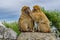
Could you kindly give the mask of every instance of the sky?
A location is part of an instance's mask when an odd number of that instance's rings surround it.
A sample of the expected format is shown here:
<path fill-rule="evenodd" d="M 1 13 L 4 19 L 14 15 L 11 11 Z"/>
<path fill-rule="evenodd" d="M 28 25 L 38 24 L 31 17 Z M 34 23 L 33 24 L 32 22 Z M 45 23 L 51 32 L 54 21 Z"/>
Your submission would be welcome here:
<path fill-rule="evenodd" d="M 54 9 L 59 10 L 60 10 L 60 0 L 0 0 L 0 21 L 18 21 L 19 18 L 21 14 L 21 8 L 26 5 L 27 6 L 29 6 L 32 10 L 32 8 L 34 5 L 38 5 L 45 8 L 47 10 L 56 10 Z"/>

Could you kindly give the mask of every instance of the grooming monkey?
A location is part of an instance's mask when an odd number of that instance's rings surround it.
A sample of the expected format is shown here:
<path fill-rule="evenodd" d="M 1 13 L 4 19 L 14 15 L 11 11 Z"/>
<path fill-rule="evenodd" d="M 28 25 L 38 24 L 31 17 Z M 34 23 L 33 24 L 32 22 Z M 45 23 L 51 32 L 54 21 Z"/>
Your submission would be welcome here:
<path fill-rule="evenodd" d="M 36 6 L 33 6 L 33 9 L 31 14 L 30 15 L 34 21 L 35 25 L 35 29 L 37 30 L 34 31 L 45 32 L 50 32 L 50 24 L 49 26 L 50 23 L 48 19 L 44 13 L 43 13 L 41 9 L 38 5 L 34 5 Z"/>
<path fill-rule="evenodd" d="M 32 32 L 33 31 L 33 27 L 34 27 L 33 21 L 29 14 L 31 13 L 31 11 L 29 7 L 28 6 L 24 6 L 23 8 L 22 6 L 21 13 L 22 11 L 21 17 L 20 17 L 18 22 L 20 31 L 23 32 Z"/>

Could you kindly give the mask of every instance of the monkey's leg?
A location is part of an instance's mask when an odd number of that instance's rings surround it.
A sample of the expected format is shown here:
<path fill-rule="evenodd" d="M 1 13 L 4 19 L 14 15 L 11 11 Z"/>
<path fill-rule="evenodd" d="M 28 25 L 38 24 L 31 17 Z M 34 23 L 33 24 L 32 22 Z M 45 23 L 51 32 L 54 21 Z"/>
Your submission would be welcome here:
<path fill-rule="evenodd" d="M 50 29 L 48 25 L 46 24 L 40 24 L 40 28 L 39 26 L 41 32 L 42 32 L 46 33 L 50 31 Z"/>
<path fill-rule="evenodd" d="M 34 25 L 33 22 L 29 22 L 29 28 L 28 28 L 30 32 L 34 32 L 34 28 L 33 30 Z"/>
<path fill-rule="evenodd" d="M 31 21 L 29 23 L 29 30 L 30 32 L 34 32 L 34 23 L 35 22 Z"/>
<path fill-rule="evenodd" d="M 28 31 L 27 27 L 28 29 L 28 24 L 27 23 L 23 23 L 22 25 L 21 23 L 21 28 L 23 32 L 27 32 Z"/>

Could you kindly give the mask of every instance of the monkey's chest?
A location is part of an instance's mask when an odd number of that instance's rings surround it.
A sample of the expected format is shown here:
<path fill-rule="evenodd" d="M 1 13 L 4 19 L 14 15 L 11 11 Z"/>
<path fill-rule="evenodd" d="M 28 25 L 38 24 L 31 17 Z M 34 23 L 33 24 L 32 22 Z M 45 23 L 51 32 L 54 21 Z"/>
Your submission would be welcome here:
<path fill-rule="evenodd" d="M 26 18 L 22 20 L 26 20 L 24 21 L 29 22 L 32 20 L 30 17 L 24 17 Z"/>

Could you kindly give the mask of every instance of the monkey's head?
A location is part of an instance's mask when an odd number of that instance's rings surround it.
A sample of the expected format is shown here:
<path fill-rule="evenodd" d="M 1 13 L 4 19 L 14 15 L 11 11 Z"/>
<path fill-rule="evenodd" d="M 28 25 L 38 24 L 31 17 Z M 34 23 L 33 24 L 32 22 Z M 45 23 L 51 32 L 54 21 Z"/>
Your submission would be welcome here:
<path fill-rule="evenodd" d="M 33 7 L 33 12 L 40 11 L 41 11 L 41 10 L 40 6 L 36 5 L 34 6 Z"/>
<path fill-rule="evenodd" d="M 27 6 L 23 6 L 21 10 L 23 12 L 27 14 L 29 14 L 31 11 L 29 7 Z"/>

